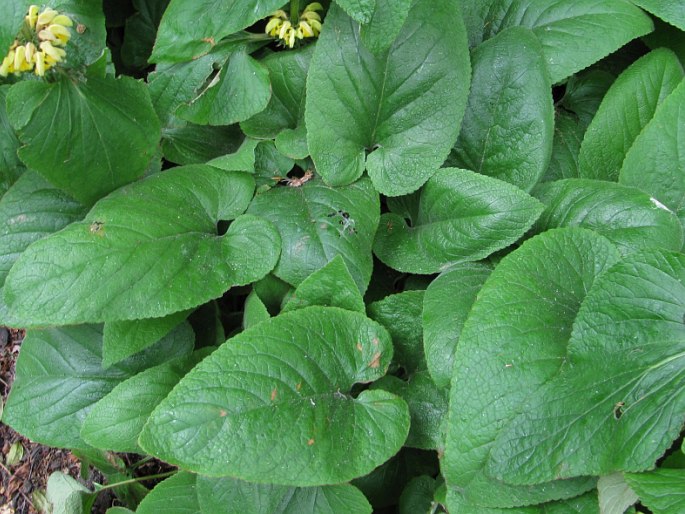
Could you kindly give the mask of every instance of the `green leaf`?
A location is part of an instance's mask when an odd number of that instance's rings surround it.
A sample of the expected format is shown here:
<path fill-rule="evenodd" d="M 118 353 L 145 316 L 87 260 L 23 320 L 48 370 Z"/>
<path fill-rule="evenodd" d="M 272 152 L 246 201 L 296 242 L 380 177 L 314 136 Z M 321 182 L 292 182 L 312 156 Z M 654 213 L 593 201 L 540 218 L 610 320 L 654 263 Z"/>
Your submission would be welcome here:
<path fill-rule="evenodd" d="M 338 5 L 343 8 L 348 15 L 359 24 L 368 23 L 371 19 L 375 9 L 376 4 L 376 0 L 334 0 Z"/>
<path fill-rule="evenodd" d="M 370 279 L 373 265 L 371 251 L 373 240 L 380 217 L 380 203 L 378 194 L 368 179 L 362 179 L 348 186 L 334 188 L 325 185 L 316 178 L 299 187 L 277 187 L 256 196 L 248 209 L 248 213 L 261 216 L 271 221 L 278 228 L 282 243 L 282 256 L 274 271 L 276 276 L 295 286 L 299 285 L 304 279 L 329 262 L 337 255 L 341 255 L 361 292 L 365 291 Z"/>
<path fill-rule="evenodd" d="M 96 403 L 85 418 L 80 433 L 83 440 L 94 447 L 111 451 L 141 453 L 137 441 L 145 423 L 154 409 L 170 392 L 186 373 L 210 352 L 203 350 L 190 355 L 186 355 L 145 370 L 121 382 L 110 392 Z"/>
<path fill-rule="evenodd" d="M 91 204 L 115 189 L 140 177 L 152 159 L 160 138 L 159 122 L 151 104 L 145 85 L 130 78 L 90 77 L 87 82 L 79 83 L 65 78 L 54 83 L 27 81 L 14 84 L 7 96 L 7 109 L 9 118 L 25 146 L 19 149 L 19 157 L 29 167 L 39 172 L 54 184 L 68 192 L 85 204 Z"/>
<path fill-rule="evenodd" d="M 162 145 L 165 159 L 181 165 L 194 164 L 201 164 L 224 155 L 237 151 L 243 141 L 242 134 L 236 125 L 228 127 L 217 127 L 198 125 L 183 122 L 179 120 L 178 124 L 164 129 Z"/>
<path fill-rule="evenodd" d="M 420 193 L 417 217 L 409 226 L 403 217 L 392 212 L 381 215 L 380 226 L 374 245 L 374 254 L 387 265 L 402 272 L 425 274 L 438 273 L 457 263 L 478 260 L 513 243 L 524 234 L 543 210 L 543 205 L 518 188 L 504 182 L 469 171 L 452 168 L 444 168 L 428 181 Z"/>
<path fill-rule="evenodd" d="M 438 387 L 448 387 L 453 373 L 455 352 L 463 326 L 479 291 L 491 272 L 489 267 L 479 264 L 466 263 L 458 265 L 442 274 L 432 281 L 425 292 L 422 317 L 425 359 L 432 378 Z"/>
<path fill-rule="evenodd" d="M 671 250 L 680 250 L 683 243 L 683 229 L 677 217 L 640 190 L 611 182 L 582 179 L 569 179 L 540 185 L 536 188 L 534 195 L 547 206 L 533 228 L 535 232 L 543 232 L 551 228 L 559 227 L 578 226 L 594 230 L 614 243 L 623 255 L 642 249 L 659 247 Z"/>
<path fill-rule="evenodd" d="M 294 488 L 269 484 L 255 484 L 231 478 L 212 478 L 200 476 L 197 479 L 197 493 L 203 514 L 371 514 L 371 507 L 362 493 L 350 484 L 304 488 Z"/>
<path fill-rule="evenodd" d="M 637 474 L 625 473 L 625 480 L 638 494 L 642 504 L 647 507 L 655 514 L 667 514 L 685 511 L 685 489 L 683 485 L 685 481 L 685 469 L 657 469 L 650 472 Z"/>
<path fill-rule="evenodd" d="M 250 137 L 262 139 L 274 138 L 285 129 L 294 129 L 303 122 L 305 102 L 305 90 L 307 74 L 311 58 L 315 45 L 309 45 L 304 48 L 292 51 L 273 52 L 259 62 L 268 70 L 272 93 L 271 98 L 265 109 L 240 124 L 242 130 Z"/>
<path fill-rule="evenodd" d="M 255 173 L 256 155 L 256 148 L 263 143 L 258 140 L 246 137 L 238 149 L 231 153 L 213 159 L 207 163 L 219 169 L 230 171 L 242 171 L 251 173 Z"/>
<path fill-rule="evenodd" d="M 284 4 L 284 0 L 172 0 L 162 18 L 150 62 L 170 61 L 174 62 L 189 61 L 207 54 L 224 37 L 250 26 L 257 21 L 269 15 Z M 201 19 L 201 23 L 196 22 Z"/>
<path fill-rule="evenodd" d="M 91 511 L 91 507 L 97 494 L 92 492 L 73 478 L 57 470 L 48 477 L 46 496 L 51 505 L 50 513 L 57 514 L 85 514 Z"/>
<path fill-rule="evenodd" d="M 545 173 L 541 179 L 540 182 L 552 181 L 567 178 L 577 178 L 579 175 L 578 164 L 578 156 L 583 138 L 585 129 L 577 116 L 573 113 L 568 112 L 562 109 L 555 110 L 555 128 L 554 137 L 550 162 Z"/>
<path fill-rule="evenodd" d="M 191 327 L 183 322 L 187 317 L 190 311 L 182 311 L 160 318 L 150 318 L 146 319 L 108 322 L 104 324 L 103 335 L 103 367 L 106 368 L 152 345 L 167 335 L 177 326 L 174 337 L 193 340 L 194 336 Z"/>
<path fill-rule="evenodd" d="M 433 506 L 434 506 L 433 499 L 436 487 L 436 480 L 426 474 L 412 479 L 407 485 L 403 491 L 399 499 L 399 514 L 430 514 Z"/>
<path fill-rule="evenodd" d="M 136 510 L 136 514 L 157 514 L 161 513 L 170 514 L 202 514 L 199 503 L 196 491 L 196 475 L 183 471 L 179 472 L 161 482 L 145 497 Z"/>
<path fill-rule="evenodd" d="M 359 38 L 359 26 L 339 9 L 332 6 L 326 18 L 326 26 L 316 47 L 309 72 L 305 118 L 308 132 L 308 146 L 318 171 L 330 185 L 344 185 L 355 181 L 366 168 L 377 190 L 387 196 L 395 196 L 415 191 L 432 175 L 442 163 L 456 139 L 466 103 L 470 72 L 465 32 L 459 13 L 457 0 L 424 0 L 414 3 L 400 34 L 389 49 L 377 56 L 365 49 Z"/>
<path fill-rule="evenodd" d="M 407 402 L 411 419 L 410 430 L 404 446 L 408 447 L 429 450 L 442 450 L 444 446 L 444 438 L 442 428 L 443 421 L 446 417 L 448 405 L 448 392 L 443 388 L 439 388 L 434 384 L 427 371 L 419 371 L 412 374 L 406 382 L 394 376 L 387 376 L 374 383 L 372 387 L 385 390 L 403 398 Z"/>
<path fill-rule="evenodd" d="M 375 8 L 371 17 L 367 24 L 363 25 L 360 30 L 361 40 L 365 48 L 377 55 L 383 53 L 388 49 L 399 34 L 408 16 L 411 5 L 411 0 L 375 0 Z"/>
<path fill-rule="evenodd" d="M 541 486 L 517 487 L 493 480 L 485 471 L 489 456 L 498 438 L 533 398 L 537 398 L 545 382 L 556 375 L 565 358 L 573 323 L 582 301 L 596 278 L 619 259 L 617 251 L 608 240 L 588 230 L 577 228 L 568 228 L 548 231 L 527 241 L 519 248 L 504 258 L 494 270 L 480 291 L 462 330 L 454 358 L 459 365 L 455 367 L 452 381 L 445 455 L 442 461 L 442 468 L 448 487 L 460 489 L 468 501 L 489 507 L 512 507 L 571 497 L 594 487 L 593 479 L 579 479 L 571 481 L 553 481 L 557 476 L 548 477 Z"/>
<path fill-rule="evenodd" d="M 685 64 L 685 32 L 657 18 L 654 20 L 655 30 L 651 33 L 643 37 L 642 40 L 650 49 L 656 49 L 662 47 L 671 49 L 679 58 L 681 64 Z"/>
<path fill-rule="evenodd" d="M 228 60 L 221 68 L 220 72 L 187 104 L 180 106 L 176 112 L 179 117 L 197 124 L 222 125 L 228 125 L 246 120 L 264 109 L 267 105 L 271 96 L 268 70 L 244 51 L 236 51 L 231 54 Z"/>
<path fill-rule="evenodd" d="M 369 317 L 384 326 L 391 335 L 395 351 L 393 362 L 402 367 L 409 373 L 426 369 L 426 365 L 423 350 L 423 337 L 421 321 L 424 293 L 423 291 L 405 291 L 401 293 L 390 295 L 379 301 L 370 304 L 367 309 Z"/>
<path fill-rule="evenodd" d="M 270 319 L 271 316 L 266 306 L 255 291 L 253 290 L 247 297 L 245 302 L 243 316 L 243 328 L 247 329 L 257 324 Z"/>
<path fill-rule="evenodd" d="M 340 483 L 369 472 L 399 451 L 408 433 L 409 415 L 405 401 L 385 391 L 363 391 L 356 399 L 348 394 L 354 384 L 374 381 L 385 373 L 392 357 L 392 346 L 387 331 L 361 314 L 332 307 L 309 307 L 281 315 L 256 325 L 232 338 L 191 371 L 156 409 L 148 421 L 139 442 L 146 451 L 167 461 L 210 476 L 231 476 L 255 482 L 302 486 Z"/>
<path fill-rule="evenodd" d="M 366 309 L 362 296 L 342 257 L 338 255 L 320 269 L 315 271 L 300 284 L 293 293 L 283 308 L 283 312 L 294 310 L 313 305 L 340 307 L 352 311 L 364 313 Z"/>
<path fill-rule="evenodd" d="M 556 83 L 585 68 L 618 49 L 633 39 L 652 31 L 653 27 L 650 19 L 642 10 L 623 0 L 574 0 L 571 5 L 565 0 L 490 0 L 480 7 L 480 27 L 484 40 L 509 27 L 522 26 L 532 29 L 542 44 L 552 83 Z M 475 35 L 470 38 L 476 42 L 479 38 Z M 476 27 L 473 18 L 470 25 Z M 594 44 L 587 44 L 590 39 Z"/>
<path fill-rule="evenodd" d="M 8 272 L 18 257 L 31 243 L 59 230 L 65 226 L 82 218 L 86 212 L 86 208 L 63 192 L 53 186 L 34 171 L 26 171 L 0 200 L 0 295 Z M 0 324 L 11 326 L 21 326 L 13 320 L 5 301 L 0 298 Z"/>
<path fill-rule="evenodd" d="M 5 105 L 6 99 L 10 86 L 3 84 L 0 88 L 0 196 L 4 194 L 18 178 L 23 170 L 23 165 L 17 155 L 17 151 L 20 146 L 20 143 L 8 119 Z"/>
<path fill-rule="evenodd" d="M 683 12 L 682 6 L 669 1 L 659 0 L 630 0 L 635 4 L 646 10 L 652 14 L 678 28 L 683 31 L 685 31 L 685 12 Z"/>
<path fill-rule="evenodd" d="M 199 305 L 220 296 L 230 287 L 250 283 L 262 277 L 272 269 L 278 258 L 279 236 L 268 221 L 247 214 L 232 222 L 226 234 L 218 235 L 217 222 L 236 218 L 245 209 L 252 196 L 254 181 L 249 175 L 223 171 L 199 165 L 172 169 L 119 190 L 99 202 L 82 222 L 75 223 L 58 233 L 36 242 L 21 255 L 8 276 L 5 287 L 5 299 L 23 325 L 68 324 L 92 321 L 110 321 L 160 317 Z M 53 292 L 49 297 L 43 294 L 46 288 Z"/>
<path fill-rule="evenodd" d="M 530 190 L 541 177 L 549 164 L 554 136 L 554 112 L 551 87 L 541 45 L 532 31 L 522 28 L 512 28 L 485 42 L 475 49 L 472 56 L 473 76 L 471 91 L 459 138 L 454 149 L 450 163 L 509 182 L 525 190 Z"/>
<path fill-rule="evenodd" d="M 624 479 L 623 474 L 619 473 L 612 474 L 600 477 L 597 484 L 599 505 L 602 514 L 624 514 L 627 508 L 631 506 L 638 501 L 638 496 L 630 487 Z"/>
<path fill-rule="evenodd" d="M 673 91 L 683 78 L 683 69 L 674 53 L 667 49 L 662 48 L 653 51 L 636 61 L 619 76 L 608 91 L 587 131 L 583 140 L 579 157 L 580 177 L 616 181 L 626 154 L 641 131 L 653 117 L 658 106 Z"/>
<path fill-rule="evenodd" d="M 685 79 L 678 86 L 662 103 L 657 109 L 654 116 L 636 139 L 626 156 L 619 177 L 619 182 L 626 185 L 637 187 L 653 196 L 677 215 L 681 221 L 685 223 L 685 182 L 682 177 L 685 173 L 685 154 L 681 151 L 685 144 L 685 131 L 680 129 L 685 121 Z"/>
<path fill-rule="evenodd" d="M 94 404 L 112 390 L 117 384 L 147 368 L 192 351 L 192 340 L 182 343 L 166 338 L 147 350 L 105 370 L 101 365 L 102 338 L 101 327 L 84 325 L 79 326 L 29 331 L 22 345 L 21 355 L 17 362 L 16 377 L 3 414 L 3 422 L 34 441 L 51 446 L 71 448 L 85 447 L 79 433 L 84 419 Z"/>
<path fill-rule="evenodd" d="M 628 256 L 598 279 L 587 296 L 577 317 L 563 364 L 556 372 L 557 376 L 530 398 L 526 410 L 517 416 L 500 434 L 492 450 L 488 464 L 488 473 L 513 483 L 534 483 L 561 477 L 608 474 L 617 471 L 641 471 L 651 468 L 678 435 L 685 420 L 685 399 L 682 376 L 684 371 L 685 333 L 683 314 L 685 307 L 685 255 L 675 252 L 653 250 Z"/>
<path fill-rule="evenodd" d="M 307 137 L 306 128 L 303 123 L 294 129 L 285 129 L 279 133 L 275 140 L 275 145 L 279 152 L 294 159 L 304 159 L 309 156 L 309 151 L 307 143 Z"/>

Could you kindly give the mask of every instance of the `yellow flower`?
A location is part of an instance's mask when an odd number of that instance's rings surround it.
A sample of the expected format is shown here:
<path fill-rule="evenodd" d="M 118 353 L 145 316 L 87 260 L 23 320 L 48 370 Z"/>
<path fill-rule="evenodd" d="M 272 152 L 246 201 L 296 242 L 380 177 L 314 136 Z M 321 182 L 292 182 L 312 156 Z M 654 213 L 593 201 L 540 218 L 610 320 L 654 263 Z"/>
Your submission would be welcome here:
<path fill-rule="evenodd" d="M 36 23 L 36 29 L 41 30 L 45 26 L 51 23 L 58 14 L 57 11 L 47 7 L 38 15 Z"/>
<path fill-rule="evenodd" d="M 39 9 L 37 5 L 30 5 L 28 13 L 26 17 L 26 21 L 30 29 L 35 29 L 38 16 Z"/>
<path fill-rule="evenodd" d="M 63 49 L 55 47 L 48 41 L 44 41 L 40 43 L 40 48 L 47 58 L 49 57 L 56 62 L 60 62 L 66 53 Z"/>
<path fill-rule="evenodd" d="M 321 30 L 321 16 L 315 11 L 323 11 L 322 5 L 316 1 L 306 6 L 300 15 L 296 26 L 295 27 L 285 11 L 281 9 L 276 11 L 272 14 L 265 27 L 265 33 L 280 40 L 286 46 L 293 49 L 297 40 L 318 36 Z"/>
<path fill-rule="evenodd" d="M 52 21 L 53 24 L 63 25 L 61 26 L 65 27 L 71 27 L 73 26 L 73 22 L 68 16 L 61 14 L 55 17 Z"/>
<path fill-rule="evenodd" d="M 64 26 L 60 24 L 52 24 L 42 31 L 40 32 L 46 32 L 50 33 L 53 37 L 53 41 L 61 46 L 65 46 L 69 40 L 71 36 L 69 29 Z"/>
<path fill-rule="evenodd" d="M 44 57 L 45 59 L 44 52 L 36 52 L 34 56 L 35 66 L 35 75 L 42 77 L 45 75 L 46 67 Z"/>

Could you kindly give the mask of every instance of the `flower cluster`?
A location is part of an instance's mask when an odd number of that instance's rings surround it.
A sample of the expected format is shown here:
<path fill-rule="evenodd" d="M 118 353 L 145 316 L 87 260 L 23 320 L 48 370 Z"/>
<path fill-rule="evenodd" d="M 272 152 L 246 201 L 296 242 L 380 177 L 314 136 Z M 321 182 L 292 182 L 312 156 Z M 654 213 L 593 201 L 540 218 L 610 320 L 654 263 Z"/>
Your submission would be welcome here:
<path fill-rule="evenodd" d="M 39 76 L 44 76 L 45 72 L 64 59 L 66 52 L 63 48 L 72 37 L 69 28 L 73 26 L 72 20 L 67 16 L 47 7 L 40 12 L 38 6 L 31 5 L 24 21 L 24 25 L 19 37 L 13 42 L 8 53 L 0 65 L 0 77 L 6 77 L 11 73 L 17 74 L 32 71 Z"/>
<path fill-rule="evenodd" d="M 323 11 L 321 3 L 315 2 L 306 6 L 304 10 L 299 16 L 299 20 L 294 26 L 285 11 L 279 10 L 273 13 L 265 28 L 265 32 L 271 36 L 276 37 L 288 47 L 293 48 L 297 40 L 318 36 L 321 30 L 321 16 L 315 11 Z"/>

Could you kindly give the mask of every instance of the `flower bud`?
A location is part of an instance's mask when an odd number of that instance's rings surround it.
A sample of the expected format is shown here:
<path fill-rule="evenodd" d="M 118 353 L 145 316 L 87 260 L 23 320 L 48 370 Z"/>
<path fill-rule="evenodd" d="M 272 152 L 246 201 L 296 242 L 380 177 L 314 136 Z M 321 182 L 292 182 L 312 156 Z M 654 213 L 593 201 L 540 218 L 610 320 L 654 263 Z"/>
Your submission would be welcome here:
<path fill-rule="evenodd" d="M 37 20 L 36 26 L 41 27 L 47 25 L 58 15 L 57 11 L 48 7 L 42 12 L 38 15 Z"/>
<path fill-rule="evenodd" d="M 46 68 L 44 58 L 44 53 L 39 51 L 35 53 L 34 57 L 35 65 L 35 74 L 41 77 L 45 75 Z"/>
<path fill-rule="evenodd" d="M 37 5 L 31 5 L 29 8 L 28 13 L 25 19 L 28 25 L 31 29 L 35 29 L 38 16 L 39 9 Z"/>
<path fill-rule="evenodd" d="M 63 49 L 54 47 L 49 41 L 44 41 L 40 44 L 40 48 L 46 56 L 52 58 L 55 62 L 59 62 L 67 54 Z"/>

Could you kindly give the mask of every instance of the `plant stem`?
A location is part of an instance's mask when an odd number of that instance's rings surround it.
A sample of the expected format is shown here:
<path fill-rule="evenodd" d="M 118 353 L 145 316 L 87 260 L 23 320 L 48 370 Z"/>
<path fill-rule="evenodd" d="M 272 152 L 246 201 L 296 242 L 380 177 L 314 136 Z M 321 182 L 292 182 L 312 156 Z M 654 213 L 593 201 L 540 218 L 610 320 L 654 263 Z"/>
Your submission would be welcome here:
<path fill-rule="evenodd" d="M 290 3 L 290 20 L 293 26 L 297 25 L 299 21 L 299 0 L 291 0 Z"/>
<path fill-rule="evenodd" d="M 177 470 L 167 472 L 158 474 L 135 478 L 111 484 L 98 488 L 96 492 L 117 487 L 128 484 L 160 478 L 165 478 L 174 474 L 177 473 Z"/>
<path fill-rule="evenodd" d="M 150 455 L 149 455 L 145 457 L 136 462 L 129 467 L 130 470 L 133 470 L 146 463 L 153 459 L 154 458 Z"/>

